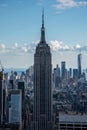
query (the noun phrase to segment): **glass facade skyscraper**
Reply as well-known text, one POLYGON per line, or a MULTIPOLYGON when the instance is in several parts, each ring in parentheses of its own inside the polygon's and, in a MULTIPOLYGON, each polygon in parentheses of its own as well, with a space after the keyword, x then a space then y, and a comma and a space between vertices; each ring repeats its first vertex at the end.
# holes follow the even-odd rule
POLYGON ((81 74, 81 54, 82 53, 78 54, 78 78, 80 78, 81 74))

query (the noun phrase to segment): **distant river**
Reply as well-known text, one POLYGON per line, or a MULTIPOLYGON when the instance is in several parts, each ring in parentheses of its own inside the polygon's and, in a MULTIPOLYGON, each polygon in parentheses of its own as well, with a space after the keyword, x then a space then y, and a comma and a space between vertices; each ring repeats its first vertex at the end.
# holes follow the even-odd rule
POLYGON ((5 73, 11 74, 12 70, 14 72, 17 72, 18 75, 22 74, 21 73, 26 71, 26 68, 6 68, 5 70, 4 68, 4 73, 5 73))

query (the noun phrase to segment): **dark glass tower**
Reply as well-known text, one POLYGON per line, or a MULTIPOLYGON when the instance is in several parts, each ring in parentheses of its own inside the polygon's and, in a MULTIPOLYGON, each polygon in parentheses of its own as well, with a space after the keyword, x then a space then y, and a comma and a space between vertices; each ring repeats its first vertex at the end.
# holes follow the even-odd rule
POLYGON ((81 74, 81 54, 82 53, 78 54, 78 78, 80 78, 81 74))
POLYGON ((53 130, 52 125, 52 97, 51 90, 52 92, 51 83, 52 66, 51 63, 51 55, 50 48, 46 42, 45 38, 45 34, 44 19, 44 11, 43 9, 42 17, 42 21, 41 34, 41 38, 39 43, 36 48, 36 50, 34 56, 34 114, 33 118, 34 116, 33 122, 34 120, 34 130, 53 130))
POLYGON ((62 79, 66 78, 66 63, 67 62, 63 61, 61 63, 61 75, 62 79))

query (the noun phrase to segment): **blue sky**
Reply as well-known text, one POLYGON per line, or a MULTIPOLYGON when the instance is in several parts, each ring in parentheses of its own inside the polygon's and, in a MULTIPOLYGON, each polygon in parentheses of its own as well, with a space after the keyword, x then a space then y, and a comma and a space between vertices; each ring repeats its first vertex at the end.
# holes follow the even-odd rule
POLYGON ((41 21, 42 9, 44 7, 45 13, 45 17, 46 37, 47 43, 50 45, 52 53, 52 63, 54 67, 57 63, 59 66, 61 61, 64 60, 67 62, 67 67, 77 67, 77 56, 80 49, 82 52, 82 67, 85 68, 87 67, 87 60, 86 62, 87 52, 87 0, 0 0, 0 59, 2 63, 5 68, 10 67, 8 68, 14 67, 18 68, 20 67, 24 68, 24 67, 28 68, 27 67, 33 64, 33 57, 37 43, 39 42, 40 36, 41 21))

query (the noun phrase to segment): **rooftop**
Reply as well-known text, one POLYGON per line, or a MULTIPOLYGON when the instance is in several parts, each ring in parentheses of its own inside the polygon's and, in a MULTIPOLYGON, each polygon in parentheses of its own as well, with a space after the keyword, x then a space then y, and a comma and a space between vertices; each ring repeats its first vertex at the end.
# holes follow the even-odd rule
POLYGON ((59 122, 78 122, 85 123, 86 122, 87 124, 87 115, 86 114, 80 115, 82 114, 69 114, 59 113, 59 122))

